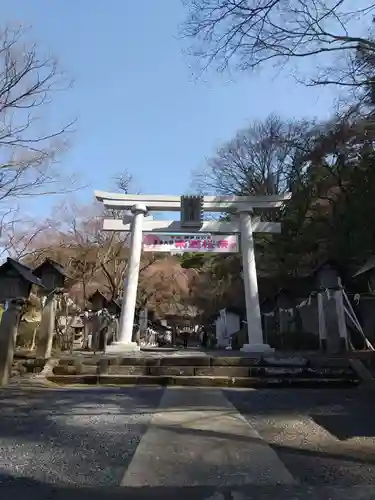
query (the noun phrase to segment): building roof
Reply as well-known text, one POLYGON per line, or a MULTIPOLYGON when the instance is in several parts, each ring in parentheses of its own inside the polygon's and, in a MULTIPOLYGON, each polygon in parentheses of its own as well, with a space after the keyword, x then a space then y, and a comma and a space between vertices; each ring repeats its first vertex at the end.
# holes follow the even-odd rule
POLYGON ((0 273, 3 273, 7 271, 7 269, 12 268, 18 272, 25 280, 31 282, 29 283, 35 284, 43 288, 42 280, 41 282, 40 278, 33 274, 33 270, 29 267, 9 257, 8 257, 6 262, 0 267, 0 273))
POLYGON ((111 300, 107 300, 107 306, 109 306, 113 304, 118 308, 120 309, 122 308, 121 304, 118 300, 114 299, 109 299, 111 300))
POLYGON ((312 270, 306 277, 316 276, 324 267, 329 267, 337 271, 340 275, 344 273, 344 269, 343 268, 339 263, 332 259, 327 259, 320 263, 315 267, 312 270))
POLYGON ((49 258, 46 258, 42 263, 33 270, 33 272, 35 275, 40 277, 44 268, 47 266, 52 267, 60 274, 65 277, 68 277, 65 270, 63 266, 57 262, 49 258))
POLYGON ((366 262, 353 276, 353 278, 357 277, 366 273, 374 269, 375 269, 375 255, 372 255, 366 262))
POLYGON ((115 306, 115 308, 119 311, 121 311, 122 307, 122 306, 119 300, 113 299, 108 299, 98 288, 88 299, 91 304, 96 297, 97 297, 102 299, 104 307, 107 308, 115 306))
POLYGON ((97 296, 101 297, 102 298, 106 301, 107 301, 107 299, 104 294, 97 289, 88 299, 90 302, 97 296))

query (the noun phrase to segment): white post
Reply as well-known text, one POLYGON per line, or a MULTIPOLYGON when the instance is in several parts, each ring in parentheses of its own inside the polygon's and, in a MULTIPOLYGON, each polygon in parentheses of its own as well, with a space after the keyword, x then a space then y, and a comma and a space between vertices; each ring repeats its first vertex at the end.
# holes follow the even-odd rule
POLYGON ((117 340, 108 350, 108 352, 126 350, 138 350, 139 347, 132 339, 136 301, 142 246, 142 233, 143 219, 147 213, 147 209, 144 205, 138 204, 132 207, 131 211, 133 215, 131 230, 130 253, 126 276, 124 283, 124 291, 119 328, 117 340))
POLYGON ((12 365, 16 343, 16 339, 18 331, 20 317, 21 315, 22 306, 24 302, 22 299, 15 299, 8 302, 7 309, 3 313, 0 326, 0 386, 3 386, 7 384, 11 375, 12 365))
POLYGON ((325 351, 327 347, 327 331, 325 315, 324 306, 323 296, 323 292, 318 292, 317 296, 318 318, 319 334, 319 338, 320 346, 321 350, 325 351))
POLYGON ((51 293, 46 299, 43 308, 41 321, 37 343, 36 355, 38 358, 42 358, 46 359, 51 357, 53 338, 54 331, 55 327, 55 323, 56 311, 57 306, 55 294, 51 293))
POLYGON ((220 338, 220 347, 227 347, 227 315, 225 307, 224 309, 220 310, 220 334, 221 332, 220 338))
POLYGON ((243 268, 243 276, 245 292, 246 311, 248 334, 248 343, 243 346, 241 350, 247 352, 273 352, 274 350, 269 345, 264 344, 263 337, 261 317, 259 302, 258 286, 256 269, 255 254, 252 226, 252 215, 248 212, 240 212, 241 236, 241 245, 243 268))
POLYGON ((345 351, 348 350, 348 338, 346 322, 345 315, 345 311, 343 301, 343 294, 342 289, 335 291, 334 295, 335 299, 337 317, 340 339, 340 345, 341 349, 345 351))
POLYGON ((145 307, 141 310, 139 318, 139 328, 141 336, 145 337, 147 333, 148 321, 148 311, 147 307, 145 307))

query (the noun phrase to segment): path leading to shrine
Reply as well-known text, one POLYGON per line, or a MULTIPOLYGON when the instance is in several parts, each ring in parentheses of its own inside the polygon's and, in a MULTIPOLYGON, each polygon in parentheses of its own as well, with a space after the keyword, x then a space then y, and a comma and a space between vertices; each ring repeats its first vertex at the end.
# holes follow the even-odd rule
POLYGON ((90 500, 118 498, 182 500, 187 499, 289 499, 332 498, 337 500, 375 498, 375 439, 374 402, 361 389, 315 390, 279 389, 251 390, 133 388, 41 389, 14 385, 0 392, 0 498, 7 498, 90 500))

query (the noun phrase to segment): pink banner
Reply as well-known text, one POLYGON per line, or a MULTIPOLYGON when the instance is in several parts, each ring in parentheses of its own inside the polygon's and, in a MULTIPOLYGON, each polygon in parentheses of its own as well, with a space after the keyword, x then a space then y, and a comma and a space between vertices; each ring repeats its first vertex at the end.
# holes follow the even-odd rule
POLYGON ((199 234, 193 235, 166 235, 155 233, 149 233, 144 235, 143 244, 143 250, 146 252, 186 252, 209 253, 235 253, 239 251, 238 244, 238 239, 237 235, 221 235, 217 234, 208 236, 199 234))

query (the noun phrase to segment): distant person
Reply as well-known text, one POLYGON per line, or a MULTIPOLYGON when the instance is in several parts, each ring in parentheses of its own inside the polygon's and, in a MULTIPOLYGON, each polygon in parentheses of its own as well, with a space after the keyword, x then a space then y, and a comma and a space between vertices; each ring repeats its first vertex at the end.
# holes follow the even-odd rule
POLYGON ((189 332, 185 331, 183 333, 182 331, 183 346, 186 350, 188 346, 188 344, 189 332))
POLYGON ((203 330, 202 337, 202 339, 201 344, 203 348, 207 348, 208 344, 208 334, 206 330, 203 330))

